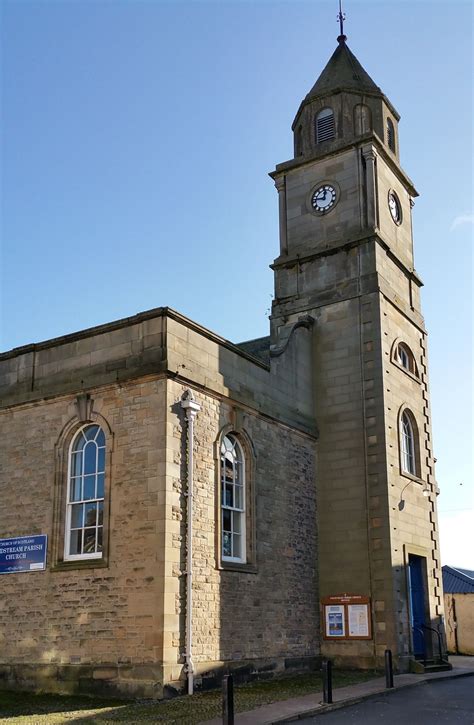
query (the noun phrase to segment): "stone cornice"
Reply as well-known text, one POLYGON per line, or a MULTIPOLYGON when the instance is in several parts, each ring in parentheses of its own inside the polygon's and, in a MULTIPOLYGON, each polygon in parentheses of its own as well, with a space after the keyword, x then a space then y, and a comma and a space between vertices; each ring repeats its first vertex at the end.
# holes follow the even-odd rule
POLYGON ((319 155, 307 156, 303 156, 288 160, 277 165, 274 171, 269 172, 269 176, 276 182, 280 176, 297 169, 314 164, 315 161, 325 160, 338 155, 343 151, 352 149, 358 150, 369 142, 373 143, 376 150, 400 181, 407 189, 413 199, 419 195, 412 181, 399 165, 395 158, 390 155, 382 141, 375 132, 371 131, 361 136, 355 141, 348 143, 343 140, 333 145, 332 148, 319 155))

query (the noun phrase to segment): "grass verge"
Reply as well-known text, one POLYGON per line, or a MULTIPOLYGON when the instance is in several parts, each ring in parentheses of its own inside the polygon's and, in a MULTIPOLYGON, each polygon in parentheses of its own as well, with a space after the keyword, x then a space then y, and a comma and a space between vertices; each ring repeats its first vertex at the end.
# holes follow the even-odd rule
MULTIPOLYGON (((126 723, 130 725, 137 723, 167 723, 171 725, 194 725, 219 716, 221 711, 221 694, 218 690, 162 701, 138 701, 127 702, 111 699, 103 699, 80 696, 67 696, 0 691, 0 723, 19 725, 58 725, 64 723, 86 724, 97 723, 126 723)), ((235 687, 235 708, 238 713, 268 704, 321 691, 322 687, 321 672, 315 672, 242 685, 235 687)), ((376 672, 339 670, 333 672, 333 687, 336 688, 367 681, 377 676, 376 672)))

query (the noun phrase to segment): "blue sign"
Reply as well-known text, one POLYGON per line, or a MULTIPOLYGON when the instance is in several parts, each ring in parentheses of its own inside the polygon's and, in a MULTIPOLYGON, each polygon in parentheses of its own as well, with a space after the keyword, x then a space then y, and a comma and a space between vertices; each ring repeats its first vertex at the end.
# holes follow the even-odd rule
POLYGON ((45 570, 46 566, 47 542, 47 535, 35 535, 33 536, 25 536, 7 539, 0 539, 0 574, 4 574, 29 571, 45 570))

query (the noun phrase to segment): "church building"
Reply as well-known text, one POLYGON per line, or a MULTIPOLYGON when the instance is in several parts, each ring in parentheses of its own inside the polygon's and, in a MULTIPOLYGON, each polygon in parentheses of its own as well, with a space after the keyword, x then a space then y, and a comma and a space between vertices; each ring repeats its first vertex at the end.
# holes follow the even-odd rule
POLYGON ((0 681, 3 687, 155 697, 208 687, 229 670, 241 678, 314 668, 327 656, 339 666, 369 668, 383 665, 385 649, 391 649, 397 670, 406 671, 437 651, 439 634, 443 635, 443 602, 428 380, 427 337, 420 306, 421 281, 414 267, 411 213, 417 190, 399 163, 399 113, 354 56, 341 33, 333 55, 297 111, 293 125, 294 157, 277 165, 271 175, 277 190, 280 235, 273 263, 275 290, 268 337, 234 344, 167 307, 0 354, 0 583, 0 681))

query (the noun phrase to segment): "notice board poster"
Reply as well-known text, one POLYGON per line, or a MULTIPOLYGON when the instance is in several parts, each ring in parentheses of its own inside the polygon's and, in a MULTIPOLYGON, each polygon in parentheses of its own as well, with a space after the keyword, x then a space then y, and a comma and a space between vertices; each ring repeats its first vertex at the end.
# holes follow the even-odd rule
POLYGON ((365 638, 369 636, 369 629, 368 606, 367 604, 347 604, 348 614, 348 623, 349 627, 348 631, 350 637, 363 637, 365 638))
POLYGON ((42 571, 46 569, 47 535, 34 535, 28 536, 13 537, 8 539, 0 539, 0 574, 8 574, 22 572, 42 571))
POLYGON ((355 594, 338 594, 323 598, 321 601, 323 616, 324 631, 323 635, 325 639, 338 639, 351 640, 372 638, 370 600, 368 596, 355 594))
POLYGON ((326 631, 328 632, 328 636, 333 637, 345 637, 345 626, 344 607, 339 605, 329 605, 325 607, 326 615, 326 631))

